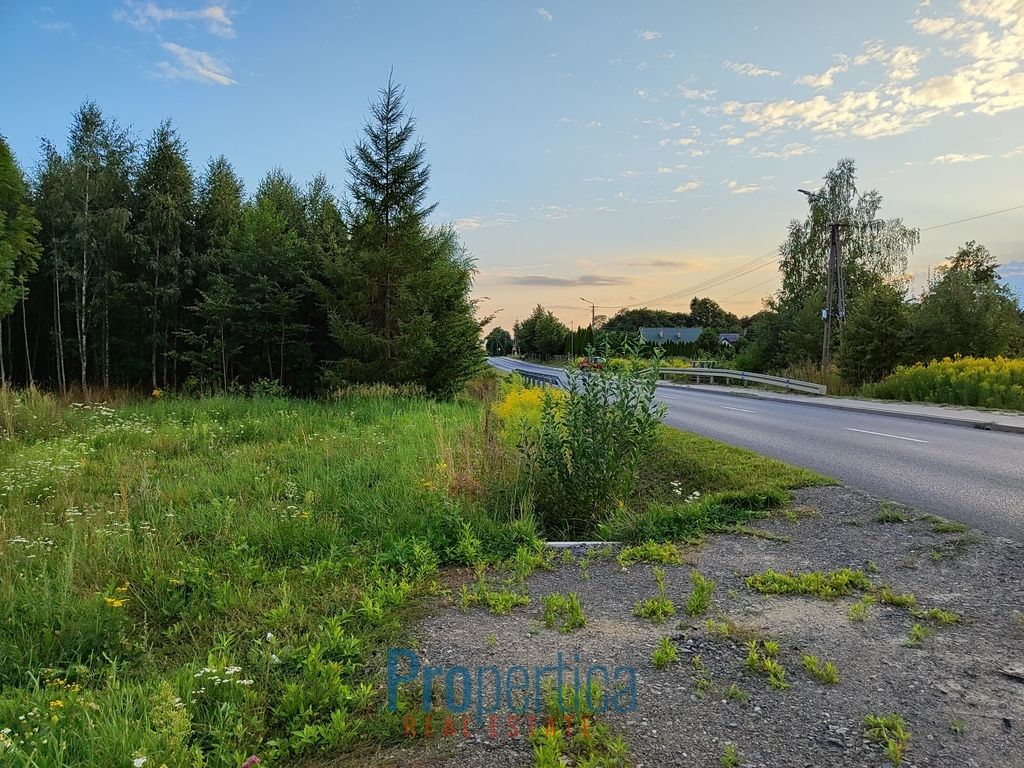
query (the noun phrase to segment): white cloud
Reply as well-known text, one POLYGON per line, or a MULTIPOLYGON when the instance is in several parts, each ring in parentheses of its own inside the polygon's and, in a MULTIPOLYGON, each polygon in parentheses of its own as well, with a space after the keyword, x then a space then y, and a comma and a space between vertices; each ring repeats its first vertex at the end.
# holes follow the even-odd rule
POLYGON ((178 60, 173 64, 167 61, 162 61, 157 64, 158 70, 164 77, 171 79, 187 79, 209 84, 226 85, 236 84, 236 80, 232 79, 230 69, 221 61, 215 58, 206 52, 195 50, 170 42, 164 42, 161 46, 178 60))
POLYGON ((696 89, 692 89, 685 86, 679 86, 679 94, 684 98, 691 100, 699 100, 706 101, 713 100, 716 93, 715 89, 704 90, 696 89))
POLYGON ((813 153, 815 150, 811 147, 802 143, 795 142, 787 144, 778 150, 774 150, 766 149, 762 150, 756 149, 751 150, 751 155, 758 158, 788 158, 813 153))
POLYGON ((731 180, 724 182, 725 184, 732 194, 749 194, 760 190, 760 186, 755 184, 748 184, 744 185, 734 180, 731 180))
POLYGON ((832 87, 836 75, 847 71, 849 66, 845 56, 842 56, 837 64, 816 75, 806 75, 799 78, 795 81, 797 84, 804 85, 817 89, 824 89, 832 87))
POLYGON ((638 37, 646 41, 652 41, 662 37, 662 33, 654 31, 647 30, 638 33, 638 37))
MULTIPOLYGON (((829 136, 873 138, 904 134, 931 123, 939 117, 973 114, 992 115, 1024 107, 1024 4, 1019 0, 960 0, 960 17, 920 17, 910 22, 917 33, 939 44, 942 55, 929 60, 928 76, 921 76, 920 65, 929 55, 929 49, 906 45, 891 47, 880 41, 868 41, 859 53, 839 58, 834 67, 818 75, 806 75, 797 82, 819 88, 829 87, 841 66, 856 67, 880 66, 884 72, 872 82, 861 78, 861 85, 834 95, 745 102, 729 101, 718 107, 705 108, 749 126, 748 138, 798 129, 829 136)), ((744 65, 725 63, 740 72, 744 65)))
POLYGON ((596 120, 592 120, 585 124, 584 127, 589 128, 598 128, 602 127, 602 123, 596 120))
POLYGON ((139 29, 150 29, 166 21, 203 21, 209 33, 226 38, 233 38, 235 34, 231 13, 224 5, 207 5, 195 10, 189 10, 160 6, 153 2, 138 2, 127 0, 124 7, 114 12, 114 20, 123 21, 139 29))
POLYGON ((985 154, 968 154, 952 153, 937 156, 930 162, 933 164, 957 164, 974 162, 991 157, 991 155, 985 154))
POLYGON ((723 66, 743 75, 753 77, 767 76, 770 77, 777 77, 781 75, 780 71, 765 68, 749 63, 741 63, 728 60, 723 62, 723 66))
POLYGON ((657 174, 671 174, 673 171, 673 169, 665 166, 661 166, 657 168, 657 174))
POLYGON ((693 180, 691 180, 677 186, 673 191, 675 193, 683 193, 694 190, 698 189, 700 186, 700 182, 693 180))
POLYGON ((731 137, 725 140, 726 145, 731 146, 737 146, 743 143, 745 139, 741 137, 731 137))
POLYGON ((1002 158, 1012 158, 1017 156, 1024 155, 1024 144, 1023 144, 1001 155, 1002 158))
POLYGON ((498 213, 490 216, 477 215, 460 218, 454 221, 454 225, 456 229, 463 232, 493 227, 506 226, 514 223, 518 220, 515 215, 506 213, 498 213))
POLYGON ((542 7, 536 9, 537 14, 546 21, 553 21, 553 15, 549 11, 542 7))

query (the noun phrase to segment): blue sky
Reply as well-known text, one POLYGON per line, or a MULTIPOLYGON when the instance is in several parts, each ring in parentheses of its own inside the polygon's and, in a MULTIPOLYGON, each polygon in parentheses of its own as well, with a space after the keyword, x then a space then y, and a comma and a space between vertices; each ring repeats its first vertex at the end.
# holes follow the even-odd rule
MULTIPOLYGON (((369 102, 391 69, 404 85, 431 163, 438 218, 454 222, 480 266, 476 293, 506 327, 540 301, 570 322, 590 317, 581 296, 612 309, 688 288, 767 253, 784 238, 787 221, 806 211, 796 187, 810 187, 842 156, 857 159, 862 189, 877 188, 885 197, 884 213, 923 228, 1024 203, 1024 0, 934 0, 930 2, 736 2, 728 4, 668 2, 344 2, 52 2, 48 5, 0 0, 0 66, 9 74, 0 126, 24 166, 35 165, 40 136, 63 142, 70 115, 86 97, 144 136, 168 116, 187 140, 195 166, 222 152, 230 158, 251 190, 270 167, 280 165, 302 182, 322 170, 340 191, 345 183, 343 151, 357 136, 369 102)), ((968 238, 984 242, 1024 287, 1024 209, 926 232, 910 264, 919 291, 926 273, 968 238)), ((754 312, 778 281, 770 265, 704 291, 739 314, 754 312)), ((685 294, 668 308, 684 309, 690 297, 685 294)))

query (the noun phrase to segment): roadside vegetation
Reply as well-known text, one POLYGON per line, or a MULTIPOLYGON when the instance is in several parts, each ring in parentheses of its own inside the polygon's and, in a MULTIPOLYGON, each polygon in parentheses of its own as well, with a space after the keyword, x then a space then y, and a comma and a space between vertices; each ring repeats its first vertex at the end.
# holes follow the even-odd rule
POLYGON ((862 391, 865 396, 908 401, 920 401, 992 408, 1024 410, 1024 359, 956 357, 900 368, 879 383, 866 386, 862 391))

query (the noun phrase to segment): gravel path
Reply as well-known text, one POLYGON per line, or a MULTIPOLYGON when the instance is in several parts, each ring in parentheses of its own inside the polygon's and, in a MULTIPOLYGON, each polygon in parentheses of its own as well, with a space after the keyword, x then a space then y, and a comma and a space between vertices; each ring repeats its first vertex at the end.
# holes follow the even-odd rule
MULTIPOLYGON (((691 589, 690 565, 666 566, 668 591, 680 614, 659 626, 633 616, 633 604, 655 594, 650 564, 636 564, 625 569, 609 556, 591 563, 587 580, 578 564, 560 564, 552 571, 536 571, 525 583, 532 602, 506 616, 493 616, 476 607, 465 614, 452 604, 442 605, 416 629, 417 649, 425 663, 469 666, 551 665, 559 650, 567 660, 579 652, 582 665, 632 666, 638 671, 637 710, 605 718, 627 740, 635 766, 719 766, 725 743, 735 744, 744 767, 886 766, 881 749, 863 738, 864 715, 901 713, 912 735, 903 766, 1024 767, 1024 546, 975 532, 935 533, 934 521, 846 488, 829 487, 799 491, 791 515, 758 521, 754 527, 770 536, 719 535, 685 551, 687 559, 716 584, 708 617, 734 622, 742 631, 778 641, 789 689, 778 690, 746 666, 743 640, 710 635, 704 618, 691 619, 681 613, 691 589), (771 568, 780 571, 830 571, 845 567, 863 569, 875 584, 915 594, 919 607, 952 610, 965 618, 954 626, 936 626, 918 649, 905 645, 914 619, 906 609, 875 603, 864 621, 852 621, 846 616, 854 597, 829 601, 799 596, 764 596, 747 589, 745 576, 771 568), (543 597, 552 592, 578 592, 588 621, 587 627, 566 635, 542 626, 543 597), (837 686, 812 681, 800 661, 803 653, 834 661, 842 678, 837 686), (680 662, 659 670, 651 664, 652 649, 666 635, 678 647, 680 662), (698 696, 692 654, 700 654, 710 686, 698 696), (875 516, 900 512, 913 522, 881 523, 875 516), (726 696, 733 682, 750 696, 745 702, 726 696)), ((466 766, 532 766, 530 744, 502 733, 495 740, 486 734, 418 742, 379 758, 379 765, 466 766)))

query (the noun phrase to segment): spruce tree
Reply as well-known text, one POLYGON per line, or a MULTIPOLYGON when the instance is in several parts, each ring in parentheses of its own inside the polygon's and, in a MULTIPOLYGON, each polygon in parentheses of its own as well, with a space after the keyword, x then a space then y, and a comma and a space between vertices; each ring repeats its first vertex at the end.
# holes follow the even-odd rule
POLYGON ((423 144, 415 140, 415 122, 405 114, 403 89, 390 80, 373 106, 363 136, 347 156, 351 176, 348 207, 349 237, 346 258, 326 272, 332 279, 321 282, 319 291, 329 317, 330 331, 342 351, 334 370, 342 381, 380 381, 394 384, 415 383, 440 396, 451 394, 479 367, 483 358, 480 330, 469 295, 474 267, 452 228, 432 226, 427 220, 435 207, 426 203, 429 172, 423 144))

